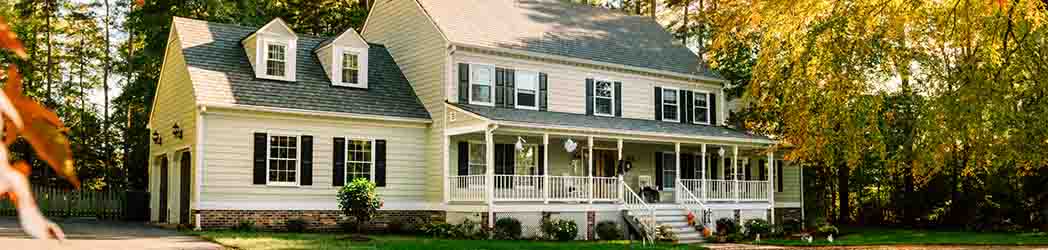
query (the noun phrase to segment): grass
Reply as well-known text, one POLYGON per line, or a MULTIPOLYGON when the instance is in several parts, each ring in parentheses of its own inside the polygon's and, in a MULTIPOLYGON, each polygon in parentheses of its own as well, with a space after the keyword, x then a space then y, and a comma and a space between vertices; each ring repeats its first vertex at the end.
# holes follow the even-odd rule
POLYGON ((840 246, 863 245, 1048 245, 1048 234, 1043 232, 1035 233, 992 233, 951 231, 869 228, 852 228, 842 230, 842 235, 838 237, 831 243, 824 238, 816 238, 811 244, 797 240, 771 239, 762 241, 761 244, 791 246, 840 246))
POLYGON ((611 249, 662 250, 676 250, 705 249, 697 245, 681 245, 665 244, 642 246, 638 240, 631 243, 624 241, 607 241, 597 242, 583 241, 561 242, 536 241, 466 240, 454 240, 407 236, 368 236, 374 240, 367 242, 353 242, 343 238, 347 235, 335 233, 286 233, 264 232, 210 231, 204 232, 193 232, 197 235, 231 248, 246 250, 305 249, 379 249, 403 250, 424 249, 478 249, 491 250, 514 249, 543 250, 566 249, 592 250, 611 249))

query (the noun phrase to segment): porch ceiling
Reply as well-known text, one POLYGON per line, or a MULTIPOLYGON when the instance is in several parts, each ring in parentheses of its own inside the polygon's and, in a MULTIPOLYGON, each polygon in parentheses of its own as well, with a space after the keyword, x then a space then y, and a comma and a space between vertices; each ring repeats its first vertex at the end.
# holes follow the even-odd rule
POLYGON ((768 137, 751 134, 726 127, 678 123, 639 119, 595 116, 560 112, 542 111, 501 108, 468 104, 448 103, 453 107, 485 118, 500 124, 516 126, 532 126, 550 129, 604 130, 612 133, 629 134, 646 133, 650 135, 731 142, 743 142, 759 144, 774 144, 775 142, 768 137))

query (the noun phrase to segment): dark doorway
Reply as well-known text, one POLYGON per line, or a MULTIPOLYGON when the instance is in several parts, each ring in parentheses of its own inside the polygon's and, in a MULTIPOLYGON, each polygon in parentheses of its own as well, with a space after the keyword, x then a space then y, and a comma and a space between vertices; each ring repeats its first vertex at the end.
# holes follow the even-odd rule
POLYGON ((593 154, 595 155, 594 160, 594 176, 601 177, 616 177, 617 175, 616 171, 617 157, 617 151, 612 150, 608 150, 594 149, 593 154))
POLYGON ((191 156, 189 152, 182 152, 180 159, 180 193, 179 219, 180 224, 190 224, 190 211, 191 167, 191 156))
POLYGON ((158 221, 161 223, 167 223, 168 209, 168 187, 169 183, 168 176, 168 161, 166 156, 162 156, 157 159, 160 161, 159 173, 160 172, 159 196, 158 221))

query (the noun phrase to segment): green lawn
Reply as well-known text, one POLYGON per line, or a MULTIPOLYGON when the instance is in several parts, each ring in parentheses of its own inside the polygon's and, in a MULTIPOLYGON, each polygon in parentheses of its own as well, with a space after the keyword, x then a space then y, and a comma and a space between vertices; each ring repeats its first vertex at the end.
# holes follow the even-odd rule
POLYGON ((242 250, 309 249, 390 249, 402 250, 417 249, 481 249, 490 250, 513 249, 543 250, 562 249, 597 250, 603 249, 666 250, 704 249, 697 245, 677 245, 663 244, 644 247, 636 240, 631 246, 627 241, 593 242, 580 241, 574 242, 522 241, 479 240, 452 240, 405 236, 370 236, 373 240, 369 242, 351 242, 346 239, 338 239, 344 234, 332 233, 301 233, 244 232, 222 231, 209 231, 192 233, 226 246, 242 250))
POLYGON ((946 231, 870 228, 856 228, 842 230, 842 236, 836 238, 832 244, 824 238, 817 238, 810 244, 797 240, 787 240, 775 239, 762 241, 761 244, 796 246, 821 245, 1048 245, 1048 234, 1043 232, 1037 233, 990 233, 946 231))

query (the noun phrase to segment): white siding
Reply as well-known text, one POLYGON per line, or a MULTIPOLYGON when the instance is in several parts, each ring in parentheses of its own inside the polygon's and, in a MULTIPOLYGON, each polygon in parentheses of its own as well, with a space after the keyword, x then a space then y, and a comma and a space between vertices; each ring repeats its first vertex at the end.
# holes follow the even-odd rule
POLYGON ((209 111, 204 117, 206 124, 204 182, 201 201, 203 209, 337 209, 335 198, 338 187, 332 186, 333 176, 333 137, 387 139, 387 186, 377 188, 387 206, 422 202, 427 185, 419 180, 425 178, 425 173, 417 170, 424 168, 425 162, 424 140, 426 131, 424 125, 417 124, 311 117, 243 111, 209 111), (254 132, 264 132, 313 136, 313 184, 308 186, 290 187, 278 187, 253 184, 252 171, 253 136, 254 132))
POLYGON ((416 182, 429 183, 426 187, 426 198, 430 201, 441 201, 443 196, 443 178, 442 174, 445 151, 441 150, 444 142, 444 106, 445 96, 444 85, 447 60, 447 42, 416 1, 378 1, 372 9, 362 34, 368 41, 385 45, 424 105, 431 115, 433 121, 425 141, 426 155, 424 168, 425 178, 418 178, 416 182))
MULTIPOLYGON (((172 30, 167 45, 162 70, 158 84, 150 120, 151 130, 157 132, 162 138, 162 145, 150 142, 149 188, 152 198, 150 199, 151 221, 158 221, 160 212, 159 201, 160 175, 158 171, 160 167, 157 156, 166 155, 168 162, 168 174, 169 182, 167 199, 169 221, 178 222, 180 174, 176 153, 189 149, 195 160, 196 117, 196 112, 192 86, 181 49, 177 30, 172 30), (175 123, 184 131, 182 140, 175 138, 172 133, 172 127, 175 123)), ((196 196, 191 194, 191 205, 196 196)), ((192 163, 195 174, 195 161, 192 163)))

